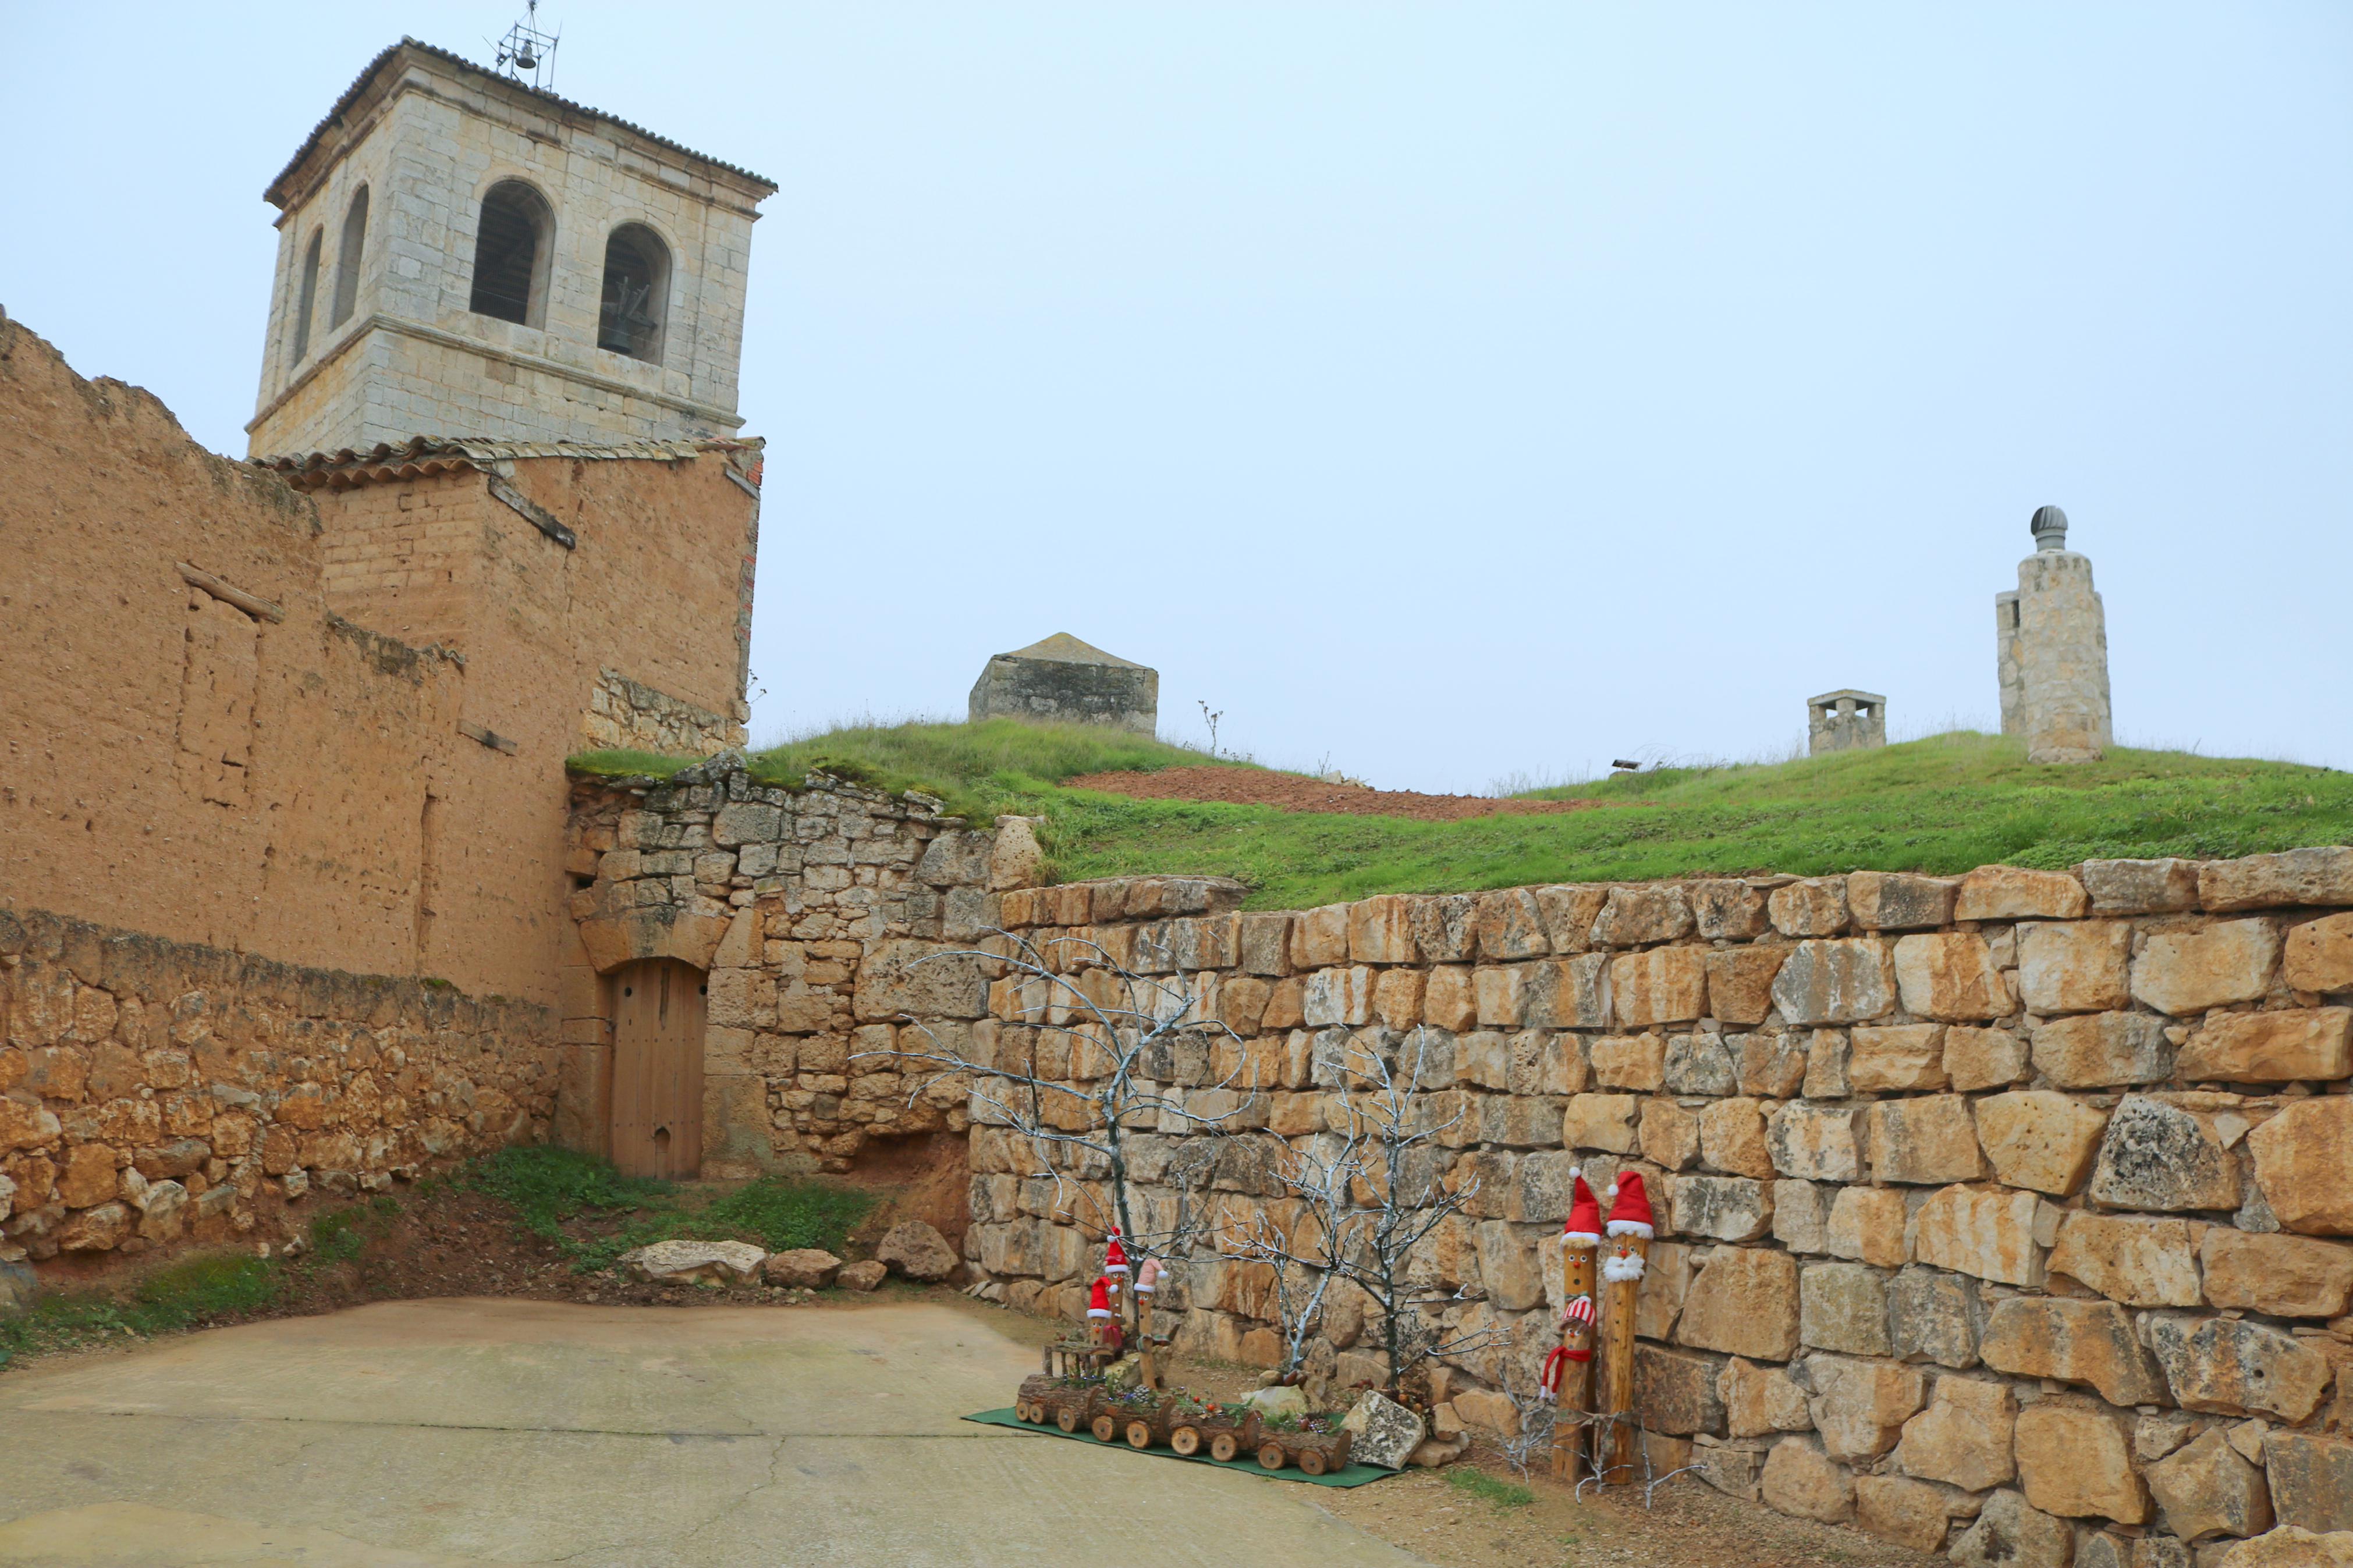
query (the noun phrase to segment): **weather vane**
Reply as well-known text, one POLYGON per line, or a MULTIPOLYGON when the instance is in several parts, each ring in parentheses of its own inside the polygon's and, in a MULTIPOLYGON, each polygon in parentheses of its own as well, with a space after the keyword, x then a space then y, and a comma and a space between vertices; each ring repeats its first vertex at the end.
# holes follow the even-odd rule
POLYGON ((553 88, 554 57, 560 42, 560 30, 552 34, 537 29, 537 0, 526 0, 527 17, 514 24, 496 45, 496 68, 514 79, 543 89, 553 88))

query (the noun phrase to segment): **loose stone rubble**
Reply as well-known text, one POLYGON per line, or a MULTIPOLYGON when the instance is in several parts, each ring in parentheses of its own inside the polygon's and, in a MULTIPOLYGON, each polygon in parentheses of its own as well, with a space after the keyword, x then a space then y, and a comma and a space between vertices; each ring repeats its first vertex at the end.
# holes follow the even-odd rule
POLYGON ((638 1279, 662 1284, 743 1284, 757 1279, 767 1255, 760 1248, 746 1243, 725 1241, 671 1240, 650 1244, 624 1254, 617 1262, 621 1270, 638 1279))
POLYGON ((1405 1468, 1423 1441, 1428 1431, 1422 1417, 1377 1391, 1366 1391, 1353 1406, 1343 1422, 1343 1428, 1354 1434, 1350 1449, 1350 1461, 1395 1470, 1405 1468))
POLYGON ((874 1258, 911 1279, 926 1282, 946 1280, 961 1267, 958 1258, 936 1228, 923 1220, 908 1220, 892 1226, 876 1246, 874 1258))

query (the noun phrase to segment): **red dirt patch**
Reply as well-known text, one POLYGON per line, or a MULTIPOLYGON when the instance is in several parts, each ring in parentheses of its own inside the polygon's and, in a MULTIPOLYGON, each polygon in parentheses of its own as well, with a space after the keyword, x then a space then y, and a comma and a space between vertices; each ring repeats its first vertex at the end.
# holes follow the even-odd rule
POLYGON ((1064 785, 1143 798, 1187 800, 1267 805, 1291 812, 1384 816, 1420 820, 1443 821, 1496 815, 1548 815, 1599 808, 1609 803, 1585 800, 1544 801, 1377 790, 1366 786, 1338 784, 1270 770, 1198 766, 1145 772, 1108 772, 1065 779, 1064 785))

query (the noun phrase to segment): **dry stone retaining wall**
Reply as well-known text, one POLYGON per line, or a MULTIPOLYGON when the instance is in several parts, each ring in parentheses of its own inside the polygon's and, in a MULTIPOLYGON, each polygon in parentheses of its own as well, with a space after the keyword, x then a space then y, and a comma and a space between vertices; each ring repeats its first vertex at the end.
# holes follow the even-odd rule
POLYGON ((684 771, 668 784, 576 783, 571 863, 590 883, 573 897, 586 969, 568 984, 565 1141, 596 1149, 606 1124, 595 1085, 609 1080, 610 998, 594 979, 636 958, 681 957, 709 972, 705 1060, 704 1173, 735 1177, 769 1170, 845 1170, 871 1139, 965 1130, 965 1091, 948 1084, 914 1097, 892 1059, 905 1013, 922 1016, 941 1040, 961 1050, 985 1015, 987 981, 976 960, 938 957, 977 942, 999 917, 997 888, 1031 880, 1041 857, 1026 823, 1010 817, 1000 830, 966 832, 927 803, 818 776, 798 791, 752 783, 735 752, 684 771))
POLYGON ((36 910, 0 910, 0 1261, 95 1259, 172 1244, 290 1237, 300 1226, 287 1207, 313 1191, 381 1190, 427 1167, 546 1134, 554 1104, 554 1019, 544 1007, 468 997, 443 984, 308 968, 87 923, 36 910))
MULTIPOLYGON (((1643 1173, 1662 1222, 1638 1315, 1637 1401, 1660 1463, 1694 1461, 1723 1489, 1974 1563, 2195 1564, 2274 1525, 2353 1529, 2353 848, 2321 848, 2223 862, 2089 862, 2067 873, 1988 867, 1961 879, 1874 873, 1380 897, 1301 912, 1241 912, 1235 884, 1155 877, 1028 889, 1026 854, 849 790, 774 798, 753 833, 716 826, 743 785, 725 781, 699 795, 645 794, 631 835, 710 824, 695 895, 727 900, 742 1012, 722 1023, 715 971, 712 1056, 744 1057, 763 1083, 775 1158, 838 1161, 865 1139, 918 1127, 970 1128, 968 1268, 1019 1307, 1071 1315, 1100 1250, 1060 1215, 1034 1155, 979 1112, 923 1098, 886 1051, 911 1011, 956 1047, 1026 1060, 1041 997, 973 970, 910 986, 906 961, 1013 931, 1082 969, 1090 943, 1143 973, 1185 971, 1236 1039, 1170 1052, 1158 1080, 1248 1129, 1218 1156, 1212 1198, 1234 1214, 1288 1211, 1265 1150, 1325 1131, 1344 1041, 1421 1047, 1449 1183, 1479 1182, 1470 1210, 1432 1237, 1426 1267, 1469 1299, 1450 1317, 1512 1338, 1442 1367, 1432 1392, 1475 1424, 1512 1418, 1499 1388, 1514 1358, 1524 1387, 1554 1339, 1558 1233, 1577 1166, 1599 1187, 1621 1168, 1643 1173), (827 857, 792 863, 786 846, 819 843, 827 857)), ((1187 1349, 1267 1364, 1278 1352, 1263 1277, 1206 1254, 1182 1264, 1167 1294, 1187 1349)), ((1343 1386, 1382 1373, 1356 1303, 1343 1298, 1310 1364, 1343 1386)), ((1158 1178, 1185 1140, 1172 1124, 1133 1140, 1156 1224, 1176 1202, 1158 1178)), ((597 900, 627 902, 608 855, 597 900)))

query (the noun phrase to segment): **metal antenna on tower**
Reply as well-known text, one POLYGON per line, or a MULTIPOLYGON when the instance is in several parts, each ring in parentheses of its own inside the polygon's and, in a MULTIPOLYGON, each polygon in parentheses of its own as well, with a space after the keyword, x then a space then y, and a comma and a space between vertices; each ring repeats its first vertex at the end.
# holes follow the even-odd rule
POLYGON ((538 0, 526 0, 527 15, 494 44, 497 68, 512 79, 542 89, 553 89, 554 54, 560 43, 560 29, 552 34, 538 29, 536 13, 538 0))

